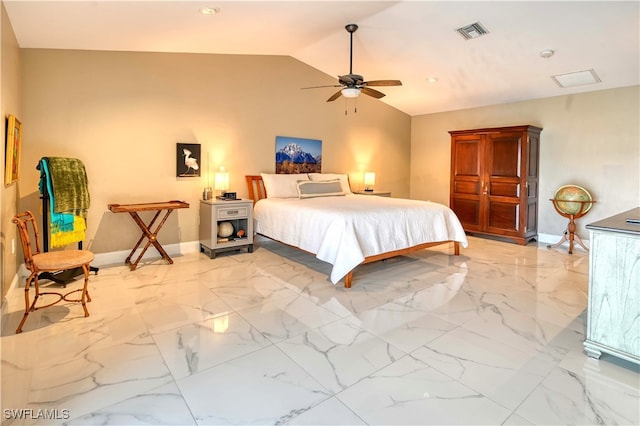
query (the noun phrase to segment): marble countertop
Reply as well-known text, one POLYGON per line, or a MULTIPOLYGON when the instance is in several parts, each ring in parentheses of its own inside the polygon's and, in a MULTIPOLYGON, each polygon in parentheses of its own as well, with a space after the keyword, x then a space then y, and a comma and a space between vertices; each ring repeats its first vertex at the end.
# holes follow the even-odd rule
POLYGON ((599 230, 623 233, 636 235, 640 235, 640 223, 631 223, 627 222, 627 219, 633 219, 640 220, 640 207, 638 207, 619 214, 603 219, 593 223, 586 225, 586 228, 592 230, 599 230))

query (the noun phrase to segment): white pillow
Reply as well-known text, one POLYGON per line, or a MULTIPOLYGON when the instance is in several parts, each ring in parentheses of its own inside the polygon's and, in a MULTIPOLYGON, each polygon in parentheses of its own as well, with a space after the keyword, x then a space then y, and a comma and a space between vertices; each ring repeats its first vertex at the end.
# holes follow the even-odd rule
POLYGON ((298 193, 300 198, 326 197, 327 196, 344 196, 345 194, 342 190, 341 181, 338 179, 327 181, 299 181, 297 184, 298 193))
POLYGON ((300 174, 275 174, 261 173, 267 196, 267 198, 298 198, 298 194, 297 185, 298 181, 308 181, 309 177, 306 173, 300 174))
POLYGON ((338 179, 341 181, 342 190, 346 195, 351 193, 349 182, 348 174, 325 173, 308 173, 310 180, 315 181, 324 181, 338 179))

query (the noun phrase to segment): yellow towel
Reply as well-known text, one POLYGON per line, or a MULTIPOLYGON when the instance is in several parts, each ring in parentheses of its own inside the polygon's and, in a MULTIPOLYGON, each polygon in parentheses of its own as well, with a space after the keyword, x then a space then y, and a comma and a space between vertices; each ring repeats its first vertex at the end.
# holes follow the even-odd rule
POLYGON ((51 239, 50 243, 51 247, 63 247, 69 244, 80 241, 84 240, 86 227, 86 222, 84 218, 79 216, 74 216, 74 225, 72 231, 66 231, 51 233, 51 239))

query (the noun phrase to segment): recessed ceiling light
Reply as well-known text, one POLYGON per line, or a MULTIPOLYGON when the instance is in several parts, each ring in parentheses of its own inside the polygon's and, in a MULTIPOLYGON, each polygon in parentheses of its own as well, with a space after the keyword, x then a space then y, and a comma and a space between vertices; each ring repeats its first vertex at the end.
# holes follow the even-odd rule
POLYGON ((436 77, 427 77, 427 81, 430 83, 434 83, 438 82, 439 79, 436 77))
POLYGON ((203 7, 199 9, 200 13, 204 15, 215 15, 219 13, 220 11, 220 9, 219 8, 207 7, 203 7))

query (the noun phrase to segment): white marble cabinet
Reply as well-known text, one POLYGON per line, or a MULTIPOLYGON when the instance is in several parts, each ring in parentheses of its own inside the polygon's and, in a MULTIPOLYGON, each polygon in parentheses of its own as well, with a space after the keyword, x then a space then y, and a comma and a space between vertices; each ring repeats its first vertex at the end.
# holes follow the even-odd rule
POLYGON ((587 336, 584 345, 587 355, 598 359, 603 352, 640 364, 640 225, 625 222, 627 218, 640 218, 640 207, 589 225, 591 246, 590 253, 590 265, 587 336))

